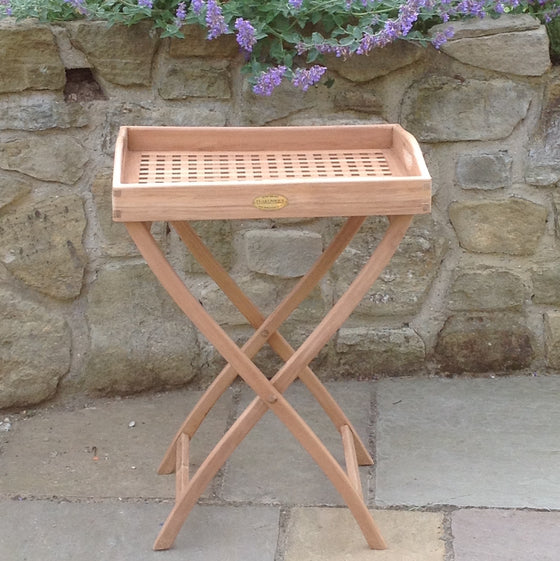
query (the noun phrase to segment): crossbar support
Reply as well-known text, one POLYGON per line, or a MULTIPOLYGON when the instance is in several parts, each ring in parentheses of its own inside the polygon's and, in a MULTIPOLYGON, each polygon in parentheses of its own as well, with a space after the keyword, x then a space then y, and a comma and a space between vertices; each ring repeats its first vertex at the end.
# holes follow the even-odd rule
POLYGON ((362 489, 354 440, 352 433, 348 425, 343 425, 341 428, 341 433, 345 459, 346 469, 349 478, 352 484, 358 493, 362 494, 362 489))
POLYGON ((187 488, 189 480, 189 467, 190 445, 190 438, 184 432, 178 439, 176 445, 176 465, 175 469, 176 475, 176 499, 182 495, 183 491, 187 488))

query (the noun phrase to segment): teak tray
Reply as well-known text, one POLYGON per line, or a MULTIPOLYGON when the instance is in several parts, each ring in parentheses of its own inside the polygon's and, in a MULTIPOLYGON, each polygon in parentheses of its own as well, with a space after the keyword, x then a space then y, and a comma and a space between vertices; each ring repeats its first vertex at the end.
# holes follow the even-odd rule
POLYGON ((171 220, 223 219, 423 214, 431 211, 431 180, 416 139, 397 124, 360 126, 258 127, 121 127, 116 146, 113 186, 113 219, 120 222, 171 220))

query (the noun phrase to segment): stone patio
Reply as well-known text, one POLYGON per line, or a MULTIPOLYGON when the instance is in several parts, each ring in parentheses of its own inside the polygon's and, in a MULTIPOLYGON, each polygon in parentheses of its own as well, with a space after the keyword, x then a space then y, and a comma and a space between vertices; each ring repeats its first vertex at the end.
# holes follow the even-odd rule
MULTIPOLYGON (((186 390, 121 399, 100 399, 65 407, 53 406, 3 415, 0 434, 0 558, 12 561, 118 560, 265 561, 486 561, 557 560, 560 541, 560 377, 539 375, 527 377, 460 379, 424 378, 397 378, 378 381, 329 383, 328 387, 346 411, 377 459, 374 467, 361 469, 369 505, 390 547, 384 551, 369 551, 355 521, 326 478, 270 413, 258 424, 217 476, 184 525, 172 550, 153 553, 151 546, 173 503, 174 478, 155 475, 166 445, 200 393, 186 390)), ((194 468, 250 400, 250 393, 240 385, 227 392, 202 425, 192 444, 194 468)), ((338 435, 302 385, 296 384, 287 395, 337 457, 342 457, 338 435)))

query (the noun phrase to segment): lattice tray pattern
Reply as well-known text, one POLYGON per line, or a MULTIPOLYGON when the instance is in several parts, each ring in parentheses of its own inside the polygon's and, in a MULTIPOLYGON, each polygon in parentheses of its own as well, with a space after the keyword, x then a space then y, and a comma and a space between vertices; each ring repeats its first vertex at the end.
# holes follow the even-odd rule
POLYGON ((429 212, 431 181, 415 138, 397 125, 371 125, 373 126, 224 128, 202 127, 121 127, 116 149, 113 191, 114 220, 119 221, 279 217, 388 214, 415 214, 429 212))
POLYGON ((173 153, 145 152, 141 153, 138 174, 138 183, 143 184, 219 182, 224 183, 235 181, 259 181, 303 178, 358 177, 373 177, 393 175, 383 151, 363 150, 343 152, 322 151, 310 152, 247 152, 239 153, 225 152, 173 153))

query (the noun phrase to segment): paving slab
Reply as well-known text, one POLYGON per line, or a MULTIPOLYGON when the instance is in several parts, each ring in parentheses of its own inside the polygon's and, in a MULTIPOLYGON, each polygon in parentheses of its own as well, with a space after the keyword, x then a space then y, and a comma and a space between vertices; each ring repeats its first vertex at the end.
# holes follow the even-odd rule
POLYGON ((248 507, 196 506, 181 531, 172 549, 164 552, 154 552, 152 548, 154 540, 171 508, 171 504, 117 502, 103 503, 77 503, 45 501, 7 501, 0 502, 0 559, 8 561, 74 561, 78 560, 129 561, 185 561, 274 561, 278 536, 279 510, 273 507, 248 507))
POLYGON ((360 530, 350 512, 345 508, 331 508, 309 507, 292 509, 288 525, 284 561, 443 561, 445 556, 445 545, 443 539, 443 517, 442 513, 373 510, 371 511, 388 546, 387 550, 377 551, 369 549, 360 530))
MULTIPOLYGON (((345 504, 321 470, 282 423, 268 411, 233 454, 226 467, 222 495, 228 501, 252 501, 266 504, 319 505, 334 505, 345 504)), ((339 462, 343 463, 344 457, 340 435, 314 398, 302 384, 294 383, 286 393, 287 399, 307 422, 339 462)), ((367 382, 345 382, 326 385, 355 427, 366 446, 368 445, 368 430, 370 422, 371 384, 367 382)), ((240 401, 240 412, 250 401, 255 394, 247 389, 240 401)), ((369 467, 361 467, 362 483, 367 493, 369 467)))
POLYGON ((547 512, 469 509, 454 512, 452 516, 452 531, 454 538, 455 561, 558 561, 560 554, 560 512, 547 512))
MULTIPOLYGON (((165 498, 174 497, 175 489, 174 476, 158 476, 156 472, 165 450, 193 405, 201 393, 187 390, 134 397, 128 399, 94 400, 86 408, 37 410, 33 416, 31 412, 14 421, 10 431, 0 433, 0 495, 17 495, 43 497, 120 497, 165 498)), ((223 434, 233 402, 230 390, 221 399, 201 426, 193 441, 191 461, 195 469, 223 434)))
POLYGON ((486 379, 400 379, 382 380, 377 385, 377 436, 376 505, 442 505, 560 509, 560 377, 539 376, 486 379))

